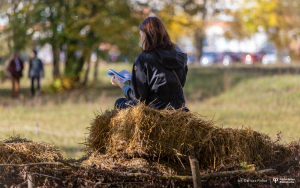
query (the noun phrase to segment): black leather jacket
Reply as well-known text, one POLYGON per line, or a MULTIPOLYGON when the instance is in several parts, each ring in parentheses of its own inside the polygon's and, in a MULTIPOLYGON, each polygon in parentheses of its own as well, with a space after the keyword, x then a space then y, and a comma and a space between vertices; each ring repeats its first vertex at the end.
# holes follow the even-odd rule
POLYGON ((180 50, 178 47, 174 50, 168 50, 158 49, 148 52, 144 52, 138 55, 134 62, 132 73, 132 78, 130 84, 130 88, 127 93, 128 98, 137 104, 138 100, 142 101, 156 109, 164 109, 169 105, 177 109, 183 107, 185 104, 185 100, 182 88, 185 85, 187 72, 188 72, 187 61, 187 55, 180 50), (177 73, 178 79, 174 73, 173 70, 177 73), (179 84, 178 78, 181 82, 179 84))

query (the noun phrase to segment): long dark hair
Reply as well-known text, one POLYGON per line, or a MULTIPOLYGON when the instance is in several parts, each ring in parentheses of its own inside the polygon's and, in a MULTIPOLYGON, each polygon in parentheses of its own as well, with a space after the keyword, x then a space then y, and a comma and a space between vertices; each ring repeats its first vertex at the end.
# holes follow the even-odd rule
POLYGON ((155 17, 147 17, 140 25, 140 30, 144 32, 145 34, 145 40, 141 42, 143 42, 143 47, 144 47, 143 51, 147 52, 148 51, 154 50, 158 48, 165 49, 175 49, 176 46, 172 42, 164 24, 159 18, 155 17))

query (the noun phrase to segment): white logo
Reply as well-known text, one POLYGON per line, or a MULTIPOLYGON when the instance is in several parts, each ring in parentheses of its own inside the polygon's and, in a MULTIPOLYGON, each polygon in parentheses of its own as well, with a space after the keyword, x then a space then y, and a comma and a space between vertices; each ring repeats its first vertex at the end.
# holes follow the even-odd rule
POLYGON ((276 184, 278 180, 278 178, 273 178, 273 180, 276 184))

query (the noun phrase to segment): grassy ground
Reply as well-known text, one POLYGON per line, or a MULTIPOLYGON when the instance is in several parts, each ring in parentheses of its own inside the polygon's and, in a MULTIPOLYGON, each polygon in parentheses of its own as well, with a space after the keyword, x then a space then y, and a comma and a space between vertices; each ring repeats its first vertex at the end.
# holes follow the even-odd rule
MULTIPOLYGON (((191 110, 209 118, 214 117, 218 124, 231 127, 251 127, 256 130, 263 132, 268 133, 273 137, 275 133, 282 131, 281 138, 285 141, 290 141, 294 139, 299 139, 300 131, 298 127, 300 106, 300 76, 289 71, 290 74, 282 74, 284 71, 275 67, 262 67, 236 66, 227 68, 215 67, 204 68, 197 66, 190 66, 186 84, 184 90, 187 101, 187 105, 191 110)), ((99 82, 89 85, 87 89, 80 89, 75 91, 58 94, 42 93, 41 97, 33 99, 30 95, 29 84, 29 79, 23 78, 21 82, 21 94, 19 102, 10 98, 10 81, 1 83, 0 88, 0 138, 4 138, 12 134, 19 134, 23 137, 37 141, 54 142, 56 146, 62 148, 66 153, 68 157, 80 157, 83 146, 77 144, 84 142, 85 135, 88 131, 89 122, 94 116, 94 112, 107 109, 112 108, 115 100, 122 96, 121 90, 116 87, 111 86, 109 77, 104 76, 108 68, 119 70, 125 69, 131 70, 131 64, 118 64, 101 64, 99 68, 99 82), (36 122, 39 127, 39 135, 36 134, 36 122)), ((46 78, 42 80, 44 90, 51 81, 51 64, 46 67, 46 78)), ((90 79, 93 71, 91 70, 90 79)))

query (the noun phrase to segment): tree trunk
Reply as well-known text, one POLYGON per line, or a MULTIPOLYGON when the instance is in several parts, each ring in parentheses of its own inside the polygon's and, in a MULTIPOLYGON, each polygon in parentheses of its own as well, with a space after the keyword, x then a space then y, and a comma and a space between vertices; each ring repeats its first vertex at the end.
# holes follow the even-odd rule
POLYGON ((93 82, 97 82, 98 80, 98 69, 99 61, 98 59, 95 63, 94 70, 93 78, 93 82))
POLYGON ((54 47, 54 45, 52 45, 53 53, 53 79, 58 78, 60 78, 61 74, 60 76, 59 61, 59 54, 60 52, 58 48, 54 47))
POLYGON ((66 59, 65 68, 65 76, 70 78, 74 80, 75 82, 79 82, 80 80, 81 74, 85 60, 85 58, 83 55, 75 57, 77 56, 73 55, 75 54, 76 48, 77 42, 75 39, 68 44, 66 59), (70 48, 70 46, 73 46, 73 48, 70 48))
POLYGON ((204 32, 202 28, 198 28, 195 34, 196 44, 196 50, 194 62, 197 63, 199 63, 201 57, 203 52, 203 46, 204 32))
POLYGON ((205 24, 207 13, 206 6, 207 0, 204 0, 203 3, 204 10, 202 12, 202 19, 201 23, 197 28, 195 33, 196 49, 195 57, 194 61, 195 63, 199 63, 201 57, 203 52, 203 40, 205 36, 205 24))
MULTIPOLYGON (((51 42, 50 41, 52 47, 53 57, 53 71, 52 73, 53 79, 59 78, 61 77, 59 65, 59 61, 60 45, 56 38, 54 37, 52 37, 51 42)), ((55 17, 51 12, 51 17, 50 15, 49 20, 52 26, 51 26, 52 28, 53 36, 57 36, 57 26, 58 26, 55 19, 55 17)))
POLYGON ((87 70, 86 68, 84 79, 82 83, 82 86, 86 86, 86 85, 88 81, 88 75, 89 73, 91 60, 88 60, 87 65, 87 70))

